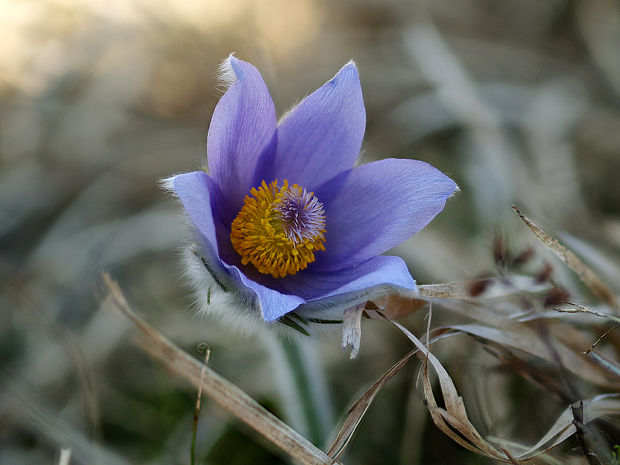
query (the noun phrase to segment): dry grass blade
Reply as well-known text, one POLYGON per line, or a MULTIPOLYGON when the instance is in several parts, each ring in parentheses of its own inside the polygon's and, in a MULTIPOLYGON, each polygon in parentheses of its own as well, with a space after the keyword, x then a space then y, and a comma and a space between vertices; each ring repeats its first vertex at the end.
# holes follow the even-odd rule
POLYGON ((506 454, 496 448, 483 438, 469 421, 463 401, 459 395, 451 378, 441 363, 427 348, 423 343, 408 330, 397 322, 387 319, 405 334, 413 343, 425 363, 423 380, 425 397, 428 403, 429 411, 434 422, 442 431, 458 443, 468 449, 483 455, 507 462, 512 461, 506 454), (428 370, 429 361, 437 374, 444 402, 446 409, 440 408, 434 396, 428 370))
MULTIPOLYGON (((448 329, 465 333, 493 342, 502 347, 516 349, 552 363, 554 362, 553 354, 549 350, 548 346, 535 331, 525 326, 518 326, 500 329, 477 324, 469 324, 467 325, 450 325, 443 328, 438 328, 435 332, 442 332, 448 329)), ((554 341, 554 349, 564 363, 567 370, 587 381, 612 388, 618 388, 618 381, 607 378, 602 370, 596 365, 591 364, 585 355, 571 350, 558 341, 554 341)))
MULTIPOLYGON (((530 461, 540 455, 549 451, 577 432, 572 406, 568 406, 558 419, 542 438, 534 446, 527 448, 520 446, 514 448, 524 451, 519 456, 507 450, 503 441, 495 441, 501 445, 499 449, 482 437, 469 420, 462 399, 459 395, 451 378, 443 366, 421 341, 403 326, 393 320, 386 318, 406 335, 413 343, 417 349, 418 357, 422 358, 425 364, 423 380, 425 397, 432 420, 445 434, 464 447, 479 454, 508 463, 518 464, 524 461, 530 461), (439 407, 433 391, 428 371, 429 362, 437 374, 444 403, 446 408, 439 407)), ((615 395, 602 395, 589 400, 583 401, 583 414, 579 422, 584 425, 597 418, 607 415, 620 415, 620 402, 615 395)))
MULTIPOLYGON (((423 285, 418 286, 418 297, 421 299, 456 299, 465 300, 479 297, 490 298, 507 297, 524 291, 531 292, 535 292, 542 291, 548 288, 548 285, 542 283, 535 278, 525 276, 513 275, 509 282, 501 278, 485 278, 478 280, 456 281, 444 283, 423 285)), ((387 315, 386 311, 382 313, 387 315)))
POLYGON ((586 355, 590 354, 603 339, 608 335, 620 327, 620 324, 616 324, 611 328, 606 331, 600 336, 592 344, 584 353, 586 355))
POLYGON ((558 240, 545 232, 541 229, 527 217, 521 213, 517 207, 513 205, 512 208, 534 234, 540 239, 542 243, 568 266, 577 273, 581 280, 590 288, 592 292, 604 302, 614 308, 618 309, 618 302, 615 296, 604 282, 586 265, 573 253, 560 244, 558 240))
POLYGON ((465 298, 469 296, 467 289, 467 281, 457 281, 455 282, 437 284, 423 285, 418 286, 418 290, 421 297, 434 298, 465 298))
POLYGON ((594 362, 606 370, 610 373, 619 378, 620 378, 620 366, 616 363, 610 360, 604 356, 595 352, 591 351, 587 351, 588 357, 594 362))
POLYGON ((341 457, 359 424, 367 410, 377 394, 389 380, 393 378, 405 365, 410 358, 418 351, 416 350, 410 352, 395 364, 373 384, 373 386, 364 393, 353 405, 349 410, 347 417, 336 437, 327 450, 327 454, 337 460, 341 457))
MULTIPOLYGON (((524 460, 533 458, 552 449, 577 432, 574 422, 573 406, 568 406, 544 436, 533 446, 527 451, 519 456, 519 459, 524 460)), ((600 417, 608 415, 616 415, 620 414, 620 400, 617 399, 617 395, 601 395, 589 400, 583 401, 583 417, 581 423, 584 425, 600 417)))
POLYGON ((108 291, 108 300, 111 305, 129 319, 141 333, 141 347, 153 357, 160 361, 169 369, 185 378, 196 387, 203 389, 203 393, 211 398, 219 405, 230 412, 296 461, 305 464, 331 464, 335 462, 323 452, 302 436, 269 412, 237 387, 206 366, 200 363, 172 343, 132 311, 119 287, 105 272, 102 279, 108 291))
POLYGON ((574 303, 569 303, 570 306, 566 307, 554 308, 555 311, 561 313, 582 313, 589 314, 603 318, 609 319, 617 323, 620 323, 620 317, 607 313, 598 311, 585 306, 574 303))
POLYGON ((423 306, 427 303, 425 300, 417 299, 410 296, 401 295, 393 293, 366 303, 366 308, 371 309, 375 309, 379 308, 385 314, 391 318, 396 319, 402 318, 412 313, 423 306))

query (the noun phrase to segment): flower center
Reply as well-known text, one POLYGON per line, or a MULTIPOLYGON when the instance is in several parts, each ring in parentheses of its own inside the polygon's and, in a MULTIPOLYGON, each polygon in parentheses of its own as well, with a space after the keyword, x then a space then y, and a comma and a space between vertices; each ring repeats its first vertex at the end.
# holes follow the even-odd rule
POLYGON ((246 196, 243 206, 231 226, 231 241, 234 249, 241 256, 243 265, 250 263, 261 273, 270 274, 276 278, 294 274, 306 268, 308 264, 315 261, 314 251, 324 250, 325 214, 323 206, 314 195, 297 185, 289 186, 285 179, 281 188, 275 180, 268 185, 264 180, 258 188, 251 188, 251 196, 246 196))

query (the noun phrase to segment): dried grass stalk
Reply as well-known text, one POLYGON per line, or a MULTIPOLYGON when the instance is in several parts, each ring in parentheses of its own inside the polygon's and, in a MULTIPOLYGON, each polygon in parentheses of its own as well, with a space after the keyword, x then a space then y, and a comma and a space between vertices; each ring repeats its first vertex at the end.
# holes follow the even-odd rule
POLYGON ((390 380, 405 366, 407 362, 418 350, 415 350, 410 352, 397 362, 378 379, 351 407, 347 412, 347 416, 341 428, 327 450, 327 454, 336 460, 343 455, 355 431, 359 425, 363 417, 373 401, 375 397, 386 384, 390 380))
POLYGON ((462 399, 459 395, 451 378, 440 362, 417 337, 397 322, 387 319, 410 339, 418 351, 418 356, 423 357, 423 376, 424 394, 433 422, 447 435, 464 447, 479 454, 508 463, 518 464, 524 462, 528 462, 548 452, 578 431, 576 424, 584 425, 601 416, 620 414, 620 401, 617 394, 601 395, 591 399, 579 401, 580 409, 583 413, 578 422, 574 415, 575 404, 569 405, 554 424, 536 444, 528 448, 518 447, 521 453, 517 454, 509 451, 501 441, 497 441, 499 448, 484 438, 470 422, 462 399), (437 374, 445 409, 440 407, 433 392, 428 369, 429 363, 437 374))
MULTIPOLYGON (((518 339, 524 335, 520 332, 506 335, 509 340, 498 339, 494 329, 477 325, 467 325, 439 328, 428 332, 430 344, 426 345, 404 327, 380 311, 366 310, 370 317, 388 320, 413 342, 415 349, 408 353, 388 370, 352 405, 340 430, 327 451, 330 456, 337 458, 343 455, 363 417, 378 393, 406 364, 414 354, 422 361, 424 395, 432 420, 439 429, 456 442, 470 451, 507 463, 518 464, 533 463, 537 460, 555 464, 560 462, 546 454, 570 437, 579 433, 578 425, 584 426, 593 420, 606 415, 620 415, 620 399, 618 394, 606 394, 568 405, 548 431, 532 446, 528 446, 504 439, 492 438, 484 438, 470 421, 464 404, 450 376, 441 363, 428 349, 431 344, 449 335, 462 331, 476 336, 505 348, 515 347, 515 342, 509 339, 513 336, 518 339), (444 408, 440 407, 432 388, 430 373, 428 368, 429 364, 437 374, 444 408), (579 418, 575 417, 576 405, 580 413, 579 418)), ((527 349, 527 345, 536 342, 536 338, 531 335, 525 338, 524 344, 519 344, 518 350, 527 349)), ((546 353, 543 346, 528 350, 533 354, 539 356, 546 353)), ((570 351, 562 351, 563 357, 570 351)))
POLYGON ((318 465, 335 464, 333 460, 309 441, 269 412, 236 386, 205 365, 200 363, 175 345, 147 323, 132 310, 117 283, 112 280, 108 274, 104 272, 103 281, 108 291, 107 302, 132 322, 139 331, 139 345, 148 354, 161 362, 172 371, 183 377, 222 407, 253 429, 279 449, 297 462, 310 465, 318 465))
POLYGON ((587 285, 593 293, 609 306, 616 309, 619 308, 617 299, 606 284, 585 264, 572 252, 564 247, 558 240, 541 229, 527 217, 521 213, 519 209, 514 205, 511 207, 540 241, 569 267, 578 274, 583 283, 587 285))

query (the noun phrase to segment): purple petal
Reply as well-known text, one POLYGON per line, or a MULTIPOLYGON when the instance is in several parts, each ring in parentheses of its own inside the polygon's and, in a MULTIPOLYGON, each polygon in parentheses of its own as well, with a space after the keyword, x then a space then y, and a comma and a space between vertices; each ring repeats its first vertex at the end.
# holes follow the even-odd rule
POLYGON ((280 292, 253 281, 235 266, 225 266, 236 281, 253 292, 265 321, 273 321, 296 309, 306 312, 315 313, 320 310, 322 314, 336 318, 340 317, 344 307, 366 301, 374 296, 390 291, 399 290, 417 291, 417 287, 404 262, 400 257, 388 256, 378 256, 356 267, 330 273, 308 272, 291 277, 280 283, 284 289, 280 292))
POLYGON ((203 172, 193 172, 175 176, 171 181, 172 187, 181 201, 198 233, 197 238, 200 243, 203 258, 209 266, 209 270, 212 275, 220 284, 229 283, 230 279, 224 268, 220 257, 217 239, 216 226, 211 205, 211 191, 215 188, 214 184, 207 174, 203 172))
POLYGON ((312 269, 332 271, 350 267, 383 253, 421 230, 443 209, 446 201, 458 188, 451 179, 429 164, 420 161, 401 159, 387 159, 358 167, 331 180, 317 190, 320 199, 325 199, 326 223, 326 251, 318 255, 312 269))
POLYGON ((273 137, 276 126, 276 118, 274 106, 267 88, 258 70, 250 64, 230 55, 229 62, 236 79, 218 103, 215 109, 209 129, 207 141, 207 153, 210 173, 223 194, 223 199, 217 199, 218 204, 225 203, 222 209, 224 213, 222 220, 227 221, 234 219, 227 217, 240 210, 244 197, 253 184, 255 167, 263 149, 273 137))
POLYGON ((273 321, 290 312, 306 301, 299 296, 282 293, 258 283, 245 275, 238 267, 234 266, 225 265, 228 271, 237 283, 247 290, 250 290, 255 298, 255 303, 261 311, 264 320, 268 322, 273 321))
POLYGON ((372 290, 378 287, 404 289, 413 291, 417 289, 414 281, 402 258, 393 256, 377 256, 356 266, 333 272, 325 272, 307 271, 294 276, 283 283, 288 292, 304 296, 308 303, 316 305, 325 299, 329 300, 332 304, 337 301, 344 301, 354 299, 363 299, 372 290))
POLYGON ((172 186, 182 203, 192 222, 199 231, 217 252, 217 245, 216 230, 213 219, 213 213, 211 207, 211 197, 209 189, 210 180, 208 175, 201 171, 197 171, 175 176, 172 180, 172 186))
POLYGON ((358 72, 354 64, 350 62, 338 72, 335 77, 306 98, 281 121, 277 130, 277 150, 273 164, 273 179, 287 179, 291 184, 297 183, 310 190, 319 184, 340 172, 351 168, 358 157, 365 129, 365 111, 358 72))

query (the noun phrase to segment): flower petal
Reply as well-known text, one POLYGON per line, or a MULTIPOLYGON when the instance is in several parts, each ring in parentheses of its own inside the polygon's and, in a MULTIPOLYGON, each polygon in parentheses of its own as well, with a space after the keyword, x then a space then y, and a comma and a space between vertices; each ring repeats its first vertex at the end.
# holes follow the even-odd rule
POLYGON ((350 267, 383 253, 421 230, 443 209, 446 201, 457 189, 456 184, 440 171, 425 162, 402 159, 386 159, 355 168, 334 178, 317 189, 317 194, 324 202, 326 214, 326 251, 317 255, 317 261, 313 266, 313 270, 332 271, 350 267))
POLYGON ((305 275, 303 281, 299 280, 295 288, 289 283, 289 291, 305 295, 313 295, 306 298, 308 302, 300 307, 296 312, 306 316, 320 316, 328 318, 340 318, 344 310, 390 292, 401 292, 416 293, 417 289, 415 282, 402 258, 394 256, 377 256, 357 266, 330 273, 310 272, 305 275))
POLYGON ((236 266, 231 266, 224 264, 228 271, 239 286, 241 291, 246 293, 249 289, 255 298, 254 303, 260 311, 265 321, 269 322, 273 321, 290 312, 306 301, 299 296, 282 293, 258 283, 248 277, 236 266))
POLYGON ((402 258, 393 256, 378 256, 357 266, 333 272, 326 272, 308 271, 294 276, 283 284, 288 292, 302 296, 308 301, 316 300, 341 294, 363 290, 379 285, 387 285, 406 289, 415 290, 415 283, 402 258))
POLYGON ((273 164, 273 179, 286 179, 292 184, 297 183, 310 190, 340 172, 351 168, 358 157, 364 133, 366 117, 358 71, 352 62, 343 67, 334 78, 306 98, 297 106, 279 123, 277 131, 278 138, 276 155, 273 164))
POLYGON ((364 303, 370 299, 388 292, 417 291, 416 285, 404 262, 400 257, 388 256, 378 256, 356 267, 331 273, 307 272, 280 281, 281 291, 265 286, 247 277, 238 267, 224 265, 237 283, 252 291, 256 299, 256 304, 266 321, 273 321, 294 310, 307 316, 325 316, 336 319, 342 316, 345 309, 360 303, 364 303))
POLYGON ((262 151, 272 138, 276 127, 276 118, 274 105, 267 88, 258 70, 250 64, 240 60, 231 55, 227 62, 236 79, 218 103, 215 109, 209 129, 207 141, 207 153, 210 173, 224 195, 223 199, 218 199, 218 206, 222 201, 226 204, 222 209, 225 213, 222 219, 228 221, 230 215, 240 210, 244 197, 254 183, 254 170, 262 151))
POLYGON ((218 245, 213 212, 211 206, 210 186, 213 191, 213 182, 206 173, 198 171, 175 176, 170 181, 171 186, 181 201, 190 219, 199 233, 201 252, 209 266, 209 270, 215 279, 222 284, 227 283, 229 279, 219 257, 218 245))
POLYGON ((192 222, 203 236, 207 239, 217 253, 217 244, 216 233, 211 206, 211 196, 209 190, 209 176, 205 173, 201 171, 197 171, 174 176, 171 181, 173 189, 180 199, 192 222))

